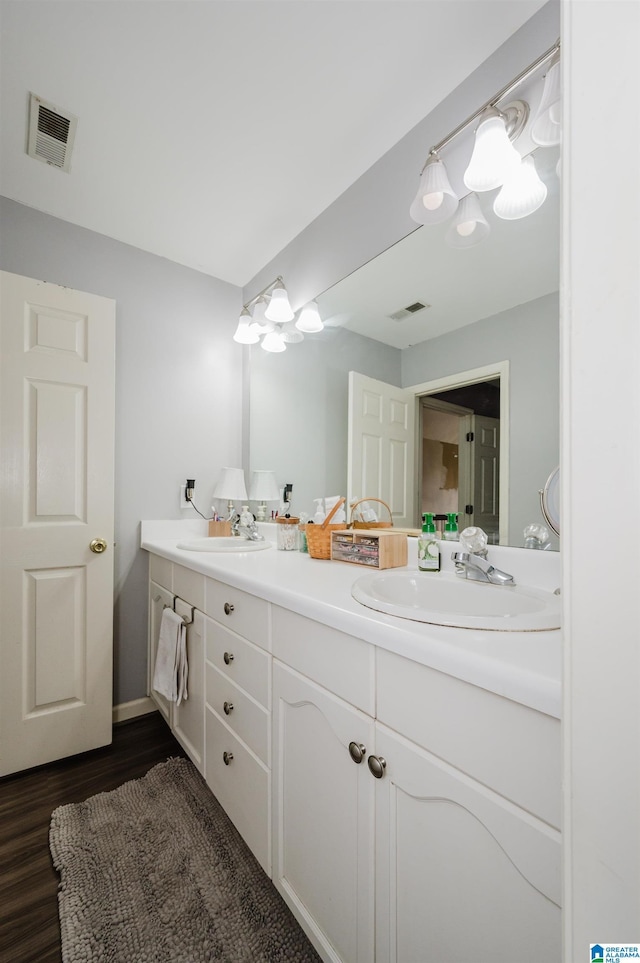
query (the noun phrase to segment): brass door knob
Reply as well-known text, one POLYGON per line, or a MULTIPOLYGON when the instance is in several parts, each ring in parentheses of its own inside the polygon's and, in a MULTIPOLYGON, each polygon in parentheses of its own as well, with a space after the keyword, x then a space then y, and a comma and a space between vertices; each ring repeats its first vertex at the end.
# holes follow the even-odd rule
POLYGON ((90 550, 96 554, 100 554, 106 551, 108 546, 106 540, 102 538, 94 538, 90 543, 90 550))

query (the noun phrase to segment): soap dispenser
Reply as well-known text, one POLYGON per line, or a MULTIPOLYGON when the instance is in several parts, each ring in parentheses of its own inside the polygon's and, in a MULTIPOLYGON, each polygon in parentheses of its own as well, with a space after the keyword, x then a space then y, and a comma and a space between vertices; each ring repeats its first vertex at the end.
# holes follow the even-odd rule
POLYGON ((422 532, 418 539, 418 567, 420 571, 426 571, 439 572, 440 568, 440 549, 436 534, 436 530, 433 513, 423 513, 423 521, 422 532))
POLYGON ((443 536, 444 540, 448 540, 457 541, 459 536, 458 534, 457 513, 447 513, 443 536))

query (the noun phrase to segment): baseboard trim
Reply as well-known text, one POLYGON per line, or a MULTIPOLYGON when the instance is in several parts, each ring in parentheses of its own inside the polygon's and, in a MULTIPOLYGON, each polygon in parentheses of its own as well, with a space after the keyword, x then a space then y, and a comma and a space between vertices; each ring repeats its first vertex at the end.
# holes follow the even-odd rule
POLYGON ((157 711, 157 706, 150 697, 143 697, 132 701, 114 706, 112 711, 114 724, 125 721, 157 711))

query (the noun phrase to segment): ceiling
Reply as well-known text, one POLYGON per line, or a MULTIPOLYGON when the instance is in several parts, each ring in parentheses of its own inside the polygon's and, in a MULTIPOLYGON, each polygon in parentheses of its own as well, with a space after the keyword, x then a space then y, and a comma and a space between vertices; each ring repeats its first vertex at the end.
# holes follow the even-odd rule
POLYGON ((0 193, 31 207, 243 287, 252 277, 543 5, 543 0, 311 0, 73 0, 2 0, 0 193), (69 174, 27 156, 25 150, 29 91, 79 117, 69 174))

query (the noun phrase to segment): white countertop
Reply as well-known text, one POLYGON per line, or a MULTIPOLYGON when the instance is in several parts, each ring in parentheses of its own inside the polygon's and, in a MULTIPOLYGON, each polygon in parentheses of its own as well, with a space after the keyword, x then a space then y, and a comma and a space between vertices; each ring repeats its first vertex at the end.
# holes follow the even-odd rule
MULTIPOLYGON (((177 549, 178 541, 207 535, 207 523, 200 520, 142 521, 141 544, 143 549, 341 631, 560 719, 561 695, 562 631, 522 632, 497 632, 444 627, 388 616, 365 607, 351 597, 351 587, 358 578, 372 570, 360 565, 312 558, 304 553, 279 551, 274 546, 264 551, 220 554, 177 549)), ((552 590, 559 586, 560 559, 558 553, 491 547, 489 558, 499 567, 511 572, 518 582, 552 590)), ((453 572, 449 549, 457 549, 457 543, 443 543, 442 570, 453 572)), ((417 570, 415 539, 409 539, 409 569, 417 570)), ((274 536, 274 525, 262 528, 269 538, 274 536)))

